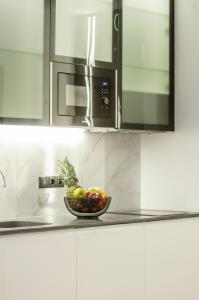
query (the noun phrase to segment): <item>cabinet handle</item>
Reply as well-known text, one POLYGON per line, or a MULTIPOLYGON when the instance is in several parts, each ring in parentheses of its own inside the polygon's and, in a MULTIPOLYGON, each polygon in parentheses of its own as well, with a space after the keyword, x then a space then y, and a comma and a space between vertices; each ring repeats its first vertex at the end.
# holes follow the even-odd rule
POLYGON ((118 33, 119 30, 118 26, 117 21, 119 17, 119 13, 116 13, 114 17, 114 27, 115 31, 117 31, 118 33))

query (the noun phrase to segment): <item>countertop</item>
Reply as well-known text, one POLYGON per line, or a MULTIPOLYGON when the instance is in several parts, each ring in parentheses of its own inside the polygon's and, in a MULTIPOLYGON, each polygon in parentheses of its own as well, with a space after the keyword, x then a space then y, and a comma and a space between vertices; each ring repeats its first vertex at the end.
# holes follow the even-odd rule
POLYGON ((73 216, 67 215, 41 216, 30 217, 20 218, 4 219, 0 219, 0 227, 1 227, 1 222, 25 221, 32 222, 43 222, 48 224, 36 226, 20 227, 5 228, 0 228, 0 236, 1 235, 13 234, 18 233, 23 233, 37 231, 53 230, 62 229, 69 229, 104 226, 136 223, 156 221, 178 219, 191 218, 195 217, 199 217, 199 212, 186 212, 150 210, 129 210, 127 211, 122 211, 110 212, 103 215, 98 218, 76 218, 73 216))

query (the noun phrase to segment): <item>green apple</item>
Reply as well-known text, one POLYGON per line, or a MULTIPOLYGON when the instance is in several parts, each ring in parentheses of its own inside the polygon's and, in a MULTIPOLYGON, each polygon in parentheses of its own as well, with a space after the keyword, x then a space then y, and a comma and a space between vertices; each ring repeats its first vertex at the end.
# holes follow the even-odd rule
POLYGON ((83 188, 76 188, 73 193, 73 195, 76 200, 80 200, 85 198, 86 196, 85 192, 83 188))
POLYGON ((96 187, 90 187, 88 190, 89 192, 94 193, 104 194, 105 192, 102 188, 96 187))

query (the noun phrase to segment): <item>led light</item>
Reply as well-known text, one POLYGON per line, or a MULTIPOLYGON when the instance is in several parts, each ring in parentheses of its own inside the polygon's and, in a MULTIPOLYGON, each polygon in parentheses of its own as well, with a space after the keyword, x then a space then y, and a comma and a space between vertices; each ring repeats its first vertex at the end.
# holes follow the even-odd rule
POLYGON ((55 128, 53 127, 25 126, 0 125, 0 142, 3 141, 9 143, 30 142, 28 143, 50 144, 48 143, 55 144, 59 143, 64 144, 78 144, 82 141, 84 134, 84 129, 78 128, 55 128))

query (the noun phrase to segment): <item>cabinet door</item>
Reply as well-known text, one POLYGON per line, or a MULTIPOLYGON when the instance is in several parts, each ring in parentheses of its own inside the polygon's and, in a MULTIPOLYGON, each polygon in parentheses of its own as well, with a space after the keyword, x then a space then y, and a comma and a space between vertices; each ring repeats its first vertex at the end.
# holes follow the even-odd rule
POLYGON ((0 236, 0 300, 53 300, 57 299, 62 300, 76 300, 76 266, 75 235, 73 231, 60 230, 53 232, 29 233, 4 236, 0 236))
POLYGON ((121 34, 122 48, 122 52, 119 76, 120 84, 120 92, 122 104, 121 117, 121 124, 118 125, 122 128, 143 129, 152 129, 173 130, 173 67, 173 36, 174 32, 173 23, 173 0, 150 0, 144 1, 124 0, 122 8, 122 30, 121 34), (120 75, 122 72, 122 80, 120 75))
POLYGON ((147 293, 146 300, 152 300, 198 300, 199 296, 198 282, 199 274, 199 218, 194 219, 174 220, 148 223, 146 226, 147 249, 146 264, 146 281, 147 293))
POLYGON ((48 76, 48 72, 49 32, 49 26, 50 14, 48 1, 42 0, 1 0, 0 3, 0 123, 11 124, 48 124, 49 104, 48 85, 49 87, 48 76))
POLYGON ((57 0, 53 0, 51 3, 51 12, 52 10, 51 23, 51 60, 59 62, 78 63, 82 63, 86 65, 113 66, 116 60, 117 40, 117 0, 57 0))
POLYGON ((144 241, 143 227, 142 224, 135 224, 132 226, 115 226, 111 228, 99 228, 79 230, 77 236, 77 300, 111 300, 109 299, 119 300, 123 299, 128 300, 136 299, 137 300, 145 300, 144 259, 145 246, 144 241))

